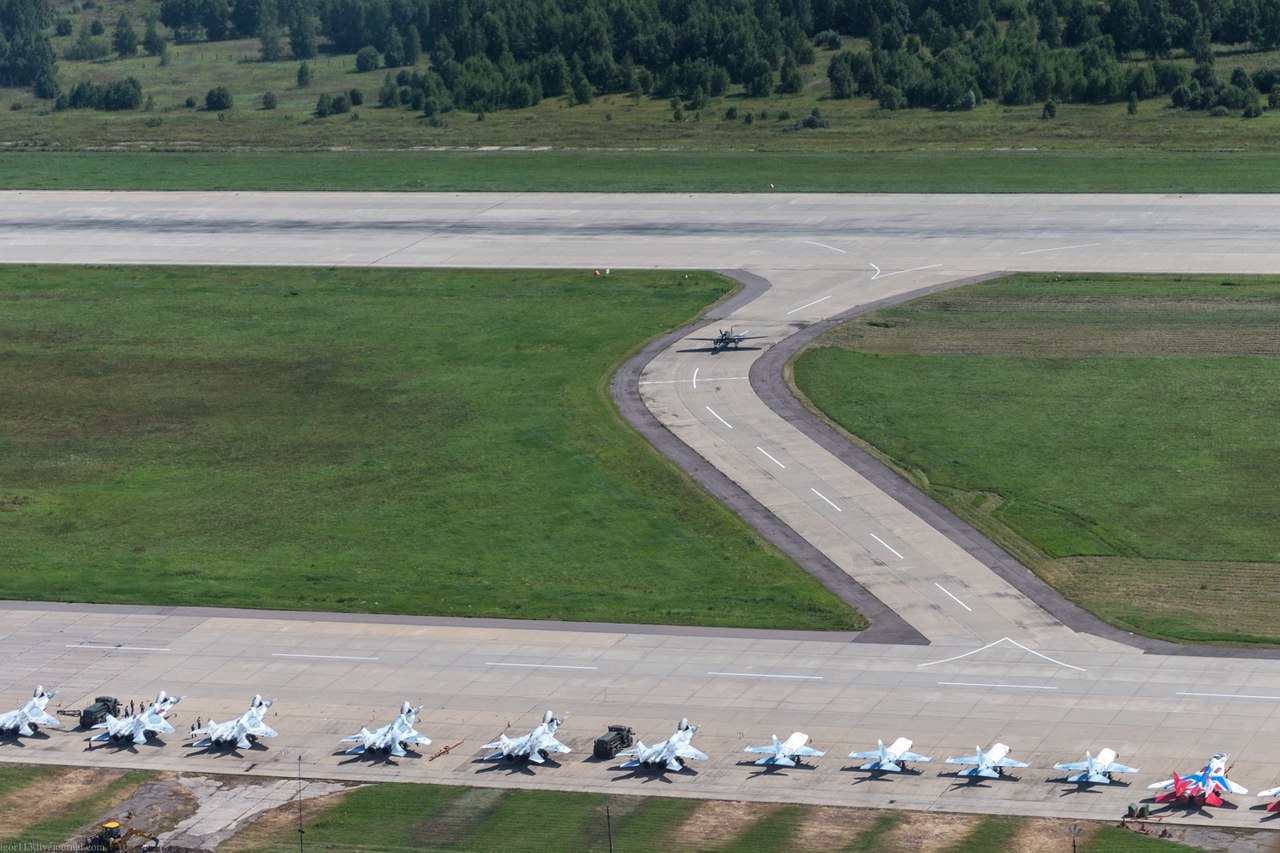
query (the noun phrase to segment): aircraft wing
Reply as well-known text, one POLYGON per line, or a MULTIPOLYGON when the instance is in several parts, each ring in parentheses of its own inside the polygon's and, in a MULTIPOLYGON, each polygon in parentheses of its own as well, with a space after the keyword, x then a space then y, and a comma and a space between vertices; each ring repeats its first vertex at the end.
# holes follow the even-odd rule
POLYGON ((1280 796, 1280 787, 1275 787, 1258 792, 1257 797, 1269 797, 1280 796))
POLYGON ((1175 780, 1171 778, 1157 783, 1153 783, 1148 786, 1148 789, 1161 789, 1173 787, 1175 780))
POLYGON ((1133 773, 1140 772, 1139 768, 1130 767, 1116 762, 1111 762, 1101 769, 1102 771, 1108 773, 1133 773))
POLYGON ((774 765, 789 767, 794 767, 797 763, 788 756, 771 754, 754 762, 757 765, 773 766, 774 765))
POLYGON ((1029 766, 1027 763, 1005 757, 991 763, 993 767, 1006 767, 1025 768, 1029 766))
POLYGON ((974 757, 954 758, 950 758, 946 759, 946 763, 961 765, 977 765, 981 762, 975 755, 974 757))
POLYGON ((244 724, 244 733, 247 735, 252 735, 256 737, 275 737, 279 734, 260 720, 255 720, 251 723, 244 724))
POLYGON ((770 745, 768 746, 748 747, 744 750, 746 753, 761 754, 776 754, 775 746, 770 745))
POLYGON ((1083 761, 1079 762, 1061 763, 1054 764, 1055 769, 1066 771, 1083 771, 1088 769, 1088 762, 1083 761))
POLYGON ((686 743, 678 746, 675 751, 675 757, 700 760, 708 760, 708 756, 690 745, 686 743))
POLYGON ((821 757, 825 755, 825 751, 821 751, 808 746, 802 746, 795 749, 791 754, 795 756, 810 757, 821 757))
POLYGON ((909 761, 914 762, 927 763, 932 761, 931 757, 918 754, 908 751, 904 751, 896 757, 896 761, 909 761))
POLYGON ((1217 775, 1210 776, 1210 781, 1220 789, 1233 793, 1242 795, 1248 793, 1248 789, 1241 785, 1223 776, 1217 775))

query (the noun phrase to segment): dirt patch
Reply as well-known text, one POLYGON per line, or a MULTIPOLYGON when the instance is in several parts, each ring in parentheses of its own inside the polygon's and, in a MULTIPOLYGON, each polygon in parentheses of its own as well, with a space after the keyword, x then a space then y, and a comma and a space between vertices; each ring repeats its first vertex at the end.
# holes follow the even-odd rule
POLYGON ((124 775, 124 771, 89 768, 70 768, 0 798, 0 841, 16 837, 28 828, 47 819, 50 815, 69 810, 69 806, 94 796, 124 775))
POLYGON ((892 829, 884 835, 881 849, 894 851, 898 853, 940 853, 957 845, 967 837, 982 818, 969 815, 938 813, 904 812, 901 821, 892 829))
POLYGON ((756 822, 777 810, 778 806, 771 804, 710 800, 699 804, 678 827, 667 836, 672 840, 679 839, 698 838, 701 847, 714 848, 726 845, 742 835, 756 822))
MULTIPOLYGON (((299 812, 296 802, 280 806, 264 813, 245 829, 218 846, 220 853, 233 853, 264 849, 297 829, 299 812)), ((309 824, 343 801, 351 791, 347 790, 303 801, 302 816, 304 824, 309 824)))
POLYGON ((444 843, 465 840, 476 826, 488 819, 489 815, 509 796, 510 791, 502 789, 470 788, 448 802, 428 820, 424 820, 418 828, 416 836, 421 842, 444 843))
POLYGON ((198 805, 196 797, 178 781, 179 774, 166 772, 142 784, 112 810, 112 815, 120 818, 129 824, 154 835, 172 829, 184 818, 194 813, 198 805))
POLYGON ((846 849, 861 835, 873 826, 882 813, 874 810, 824 806, 816 806, 810 808, 795 830, 794 837, 794 849, 819 853, 846 849))
POLYGON ((1064 849, 1070 838, 1066 828, 1074 823, 1081 827, 1081 833, 1077 840, 1079 844, 1087 847, 1089 838, 1097 831, 1100 825, 1073 821, 1065 819, 1031 819, 1023 823, 1009 840, 1007 850, 1011 853, 1040 853, 1045 850, 1064 849))

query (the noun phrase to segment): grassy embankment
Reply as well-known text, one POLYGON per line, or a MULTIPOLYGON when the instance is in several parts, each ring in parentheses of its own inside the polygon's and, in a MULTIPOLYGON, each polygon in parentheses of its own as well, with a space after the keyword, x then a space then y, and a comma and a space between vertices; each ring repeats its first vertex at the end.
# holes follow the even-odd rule
POLYGON ((620 421, 608 397, 607 381, 623 359, 649 337, 689 319, 730 289, 728 281, 709 274, 546 272, 277 269, 4 267, 0 269, 0 400, 0 530, 0 597, 11 598, 825 629, 859 628, 864 622, 687 480, 620 421))
POLYGON ((1107 277, 1019 275, 930 297, 863 317, 829 334, 795 363, 795 382, 816 407, 871 446, 917 484, 1001 543, 1070 598, 1122 628, 1181 641, 1280 644, 1274 617, 1280 604, 1280 487, 1272 463, 1280 449, 1274 424, 1280 412, 1280 336, 1280 280, 1212 277, 1107 277))
MULTIPOLYGON (((1046 841, 1064 839, 1067 821, 798 805, 709 801, 695 799, 389 783, 355 789, 303 803, 304 846, 317 850, 380 850, 490 851, 607 850, 610 836, 617 851, 701 850, 723 852, 785 849, 805 853, 876 853, 907 849, 938 853, 1001 849, 1044 849, 1046 841)), ((153 774, 79 768, 0 766, 0 806, 0 844, 52 845, 77 836, 105 816, 120 816, 139 804, 130 799, 153 774), (58 816, 50 818, 30 806, 32 796, 53 804, 58 816)), ((218 848, 224 851, 292 850, 297 845, 297 804, 290 803, 261 814, 218 848)), ((1125 853, 1186 849, 1098 823, 1081 822, 1081 853, 1125 853)), ((146 807, 128 823, 157 833, 190 816, 194 804, 180 796, 167 810, 155 791, 143 797, 146 807)))
MULTIPOLYGON (((886 114, 868 100, 833 101, 827 98, 826 50, 805 70, 807 86, 800 94, 750 99, 735 91, 676 122, 667 100, 610 95, 573 107, 557 97, 525 110, 446 115, 445 127, 432 127, 411 110, 378 108, 375 101, 386 70, 356 74, 353 56, 324 56, 313 62, 315 78, 305 89, 296 86, 297 61, 259 63, 256 40, 171 46, 168 66, 151 57, 60 63, 64 83, 136 76, 154 103, 152 110, 115 113, 74 110, 55 112, 21 89, 0 89, 0 106, 22 106, 0 112, 0 188, 699 191, 805 191, 1057 191, 1236 192, 1280 190, 1279 112, 1248 121, 1169 109, 1166 97, 1142 103, 1134 116, 1123 105, 1061 105, 1056 120, 1042 120, 1039 105, 1012 107, 990 102, 970 112, 903 111, 886 114), (367 102, 350 114, 315 118, 317 95, 355 89, 363 91, 367 102), (231 89, 235 105, 220 114, 203 110, 204 94, 219 83, 231 89), (782 129, 817 107, 832 127, 791 133, 782 129), (559 150, 484 152, 404 150, 488 146, 550 147, 559 150), (276 110, 261 110, 262 95, 269 90, 279 98, 276 110), (739 111, 736 121, 723 119, 729 106, 739 111), (150 149, 124 158, 119 150, 150 149), (194 96, 200 107, 184 106, 194 96)), ((1280 53, 1223 54, 1219 66, 1252 69, 1276 63, 1280 53)), ((112 21, 120 4, 108 3, 82 14, 112 21)), ((75 35, 53 40, 59 54, 75 35)))
MULTIPOLYGON (((622 851, 698 850, 719 853, 784 849, 804 853, 867 853, 905 849, 955 852, 1003 849, 1035 849, 1050 822, 1016 818, 949 815, 926 815, 862 809, 757 803, 725 803, 679 798, 392 784, 360 789, 315 807, 304 823, 306 845, 311 849, 339 851, 360 849, 454 851, 538 852, 548 850, 603 851, 611 849, 622 851)), ((1081 853, 1129 853, 1133 851, 1171 851, 1186 848, 1097 824, 1085 823, 1079 846, 1081 853)), ((296 845, 296 822, 289 825, 283 811, 243 830, 223 848, 229 851, 287 851, 296 845)), ((1054 822, 1055 836, 1067 836, 1054 822)))

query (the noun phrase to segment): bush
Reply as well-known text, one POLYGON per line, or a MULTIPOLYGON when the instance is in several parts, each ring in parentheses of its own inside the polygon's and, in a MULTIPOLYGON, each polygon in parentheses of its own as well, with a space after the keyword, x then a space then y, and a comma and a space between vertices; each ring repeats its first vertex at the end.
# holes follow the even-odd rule
POLYGON ((220 111, 232 108, 232 98, 231 94, 225 85, 220 85, 206 93, 205 104, 206 111, 220 111))
POLYGON ((306 62, 301 62, 297 72, 296 80, 298 88, 306 88, 311 82, 313 75, 310 65, 306 62))
POLYGON ((841 42, 839 34, 834 30, 829 29, 817 33, 813 38, 814 43, 819 47, 823 47, 829 50, 839 50, 841 42))
POLYGON ((1049 99, 1045 103, 1042 110, 1042 119, 1055 119, 1057 110, 1056 103, 1053 99, 1049 99))
POLYGON ((339 94, 332 97, 331 104, 331 110, 333 114, 344 114, 350 112, 350 103, 346 94, 339 94))
POLYGON ((1212 117, 1217 117, 1219 118, 1228 116, 1231 114, 1231 110, 1227 107, 1223 105, 1218 105, 1208 109, 1208 115, 1212 117))
POLYGON ((354 88, 349 91, 347 96, 352 107, 363 105, 365 99, 361 89, 354 88))
POLYGON ((103 35, 105 31, 105 28, 100 19, 94 19, 90 26, 90 33, 94 36, 99 36, 103 35))
POLYGON ((262 108, 265 110, 274 110, 277 106, 277 97, 273 91, 266 91, 262 97, 262 108))
POLYGON ((593 90, 589 81, 585 77, 581 77, 573 84, 573 104, 587 104, 591 103, 593 96, 593 90))
POLYGON ((362 73, 377 70, 381 63, 380 56, 376 48, 372 46, 366 46, 359 49, 356 55, 356 71, 362 73))
POLYGON ((724 119, 728 121, 735 121, 738 117, 738 111, 736 106, 729 106, 725 112, 724 119))
POLYGON ((318 98, 315 110, 315 115, 320 118, 328 117, 332 111, 332 96, 327 93, 322 93, 318 98))
POLYGON ((68 36, 72 34, 73 30, 73 26, 72 21, 68 18, 63 17, 58 19, 55 25, 55 32, 57 36, 68 36))
POLYGON ((188 96, 184 103, 185 107, 190 108, 195 108, 197 105, 197 99, 193 96, 188 96))

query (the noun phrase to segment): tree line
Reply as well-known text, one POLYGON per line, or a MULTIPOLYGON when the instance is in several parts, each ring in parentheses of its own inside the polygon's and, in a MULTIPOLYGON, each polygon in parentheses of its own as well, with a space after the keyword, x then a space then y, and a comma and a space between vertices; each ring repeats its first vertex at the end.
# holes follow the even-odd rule
MULTIPOLYGON (((1267 49, 1280 45, 1280 0, 920 0, 368 0, 159 0, 156 18, 180 41, 256 36, 264 60, 313 58, 323 38, 336 52, 357 54, 357 68, 412 69, 381 90, 379 103, 422 110, 428 117, 454 108, 478 112, 530 106, 545 98, 566 96, 576 104, 606 92, 677 99, 694 108, 738 85, 752 97, 800 91, 804 83, 800 68, 815 62, 815 44, 835 49, 852 38, 865 39, 866 49, 837 51, 826 69, 832 98, 870 97, 886 108, 967 109, 989 99, 1015 105, 1043 101, 1101 103, 1166 94, 1179 107, 1248 109, 1273 88, 1267 74, 1221 76, 1213 67, 1213 42, 1267 49), (1195 70, 1168 61, 1177 51, 1196 57, 1195 70)), ((13 21, 32 21, 26 31, 37 34, 49 24, 47 0, 2 0, 6 58, 16 53, 13 21)), ((140 40, 121 17, 111 42, 117 52, 136 50, 140 40)), ((150 52, 158 40, 153 21, 143 41, 150 52)), ((21 85, 31 85, 39 74, 25 73, 21 85)), ((41 53, 28 45, 21 56, 41 53)))

